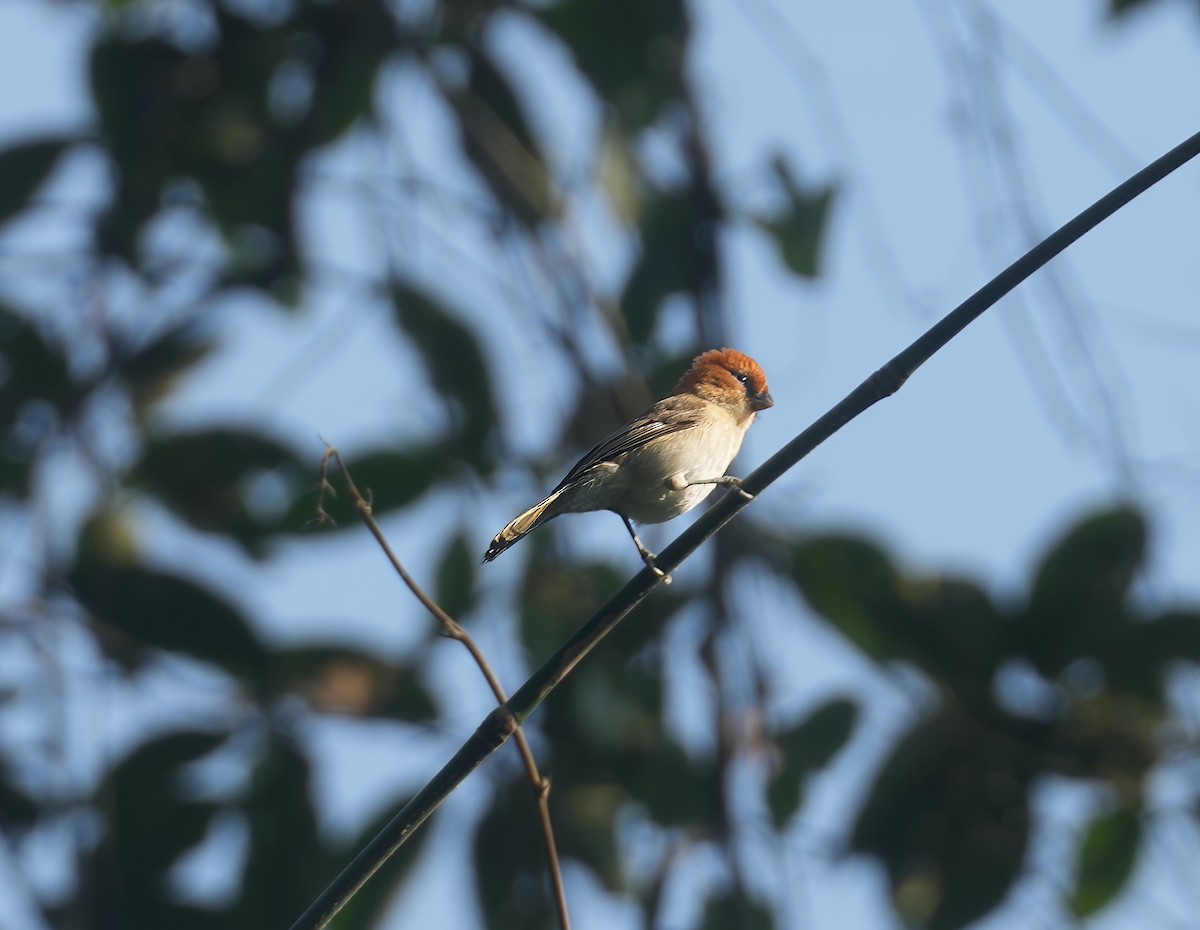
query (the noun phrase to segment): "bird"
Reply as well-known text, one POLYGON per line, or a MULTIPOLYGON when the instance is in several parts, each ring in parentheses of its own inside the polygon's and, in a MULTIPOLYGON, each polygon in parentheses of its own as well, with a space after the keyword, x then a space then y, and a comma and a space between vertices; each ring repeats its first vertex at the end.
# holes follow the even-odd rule
POLYGON ((669 394, 587 452, 545 498, 513 519, 493 538, 482 559, 488 563, 540 525, 563 514, 608 510, 620 516, 646 566, 669 584, 670 578, 657 567, 655 554, 645 547, 632 524, 660 524, 692 509, 720 485, 742 492, 740 480, 726 473, 757 413, 774 405, 763 369, 751 356, 724 347, 699 354, 669 394))

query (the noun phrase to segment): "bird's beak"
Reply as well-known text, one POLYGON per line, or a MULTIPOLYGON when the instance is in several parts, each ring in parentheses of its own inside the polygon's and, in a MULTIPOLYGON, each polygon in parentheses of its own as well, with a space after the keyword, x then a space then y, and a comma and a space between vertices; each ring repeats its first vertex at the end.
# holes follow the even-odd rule
POLYGON ((758 393, 750 395, 750 405, 753 410, 758 411, 764 410, 773 406, 774 402, 770 392, 763 391, 758 393))

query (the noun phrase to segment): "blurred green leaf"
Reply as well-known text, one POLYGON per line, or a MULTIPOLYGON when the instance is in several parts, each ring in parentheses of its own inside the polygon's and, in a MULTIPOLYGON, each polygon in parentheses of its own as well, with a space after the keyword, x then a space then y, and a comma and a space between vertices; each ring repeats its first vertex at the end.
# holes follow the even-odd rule
POLYGON ((401 667, 390 689, 384 693, 379 715, 388 719, 406 721, 416 723, 428 723, 436 717, 436 706, 432 697, 422 682, 419 667, 410 665, 401 667))
POLYGON ((171 120, 173 130, 159 141, 166 164, 165 181, 188 177, 199 185, 208 213, 227 243, 231 279, 267 289, 278 280, 297 277, 299 261, 294 235, 292 197, 296 183, 296 171, 305 149, 304 141, 274 120, 270 105, 271 82, 281 65, 290 58, 288 44, 294 34, 287 19, 277 24, 251 20, 221 4, 212 8, 219 41, 204 53, 190 55, 172 70, 169 95, 158 102, 164 123, 171 120))
POLYGON ((1139 635, 1150 644, 1153 652, 1160 663, 1175 661, 1186 661, 1200 664, 1200 611, 1172 610, 1140 626, 1139 635))
POLYGON ((697 267, 695 251, 692 245, 699 219, 694 200, 686 190, 658 196, 646 203, 640 230, 641 251, 627 282, 620 303, 632 341, 640 345, 648 342, 655 329, 657 315, 663 300, 672 294, 690 289, 696 277, 697 267))
POLYGON ((24 208, 36 190, 47 177, 69 143, 61 139, 46 139, 22 143, 0 150, 0 227, 24 208))
POLYGON ((455 432, 445 451, 458 454, 483 475, 490 474, 495 462, 489 443, 497 425, 497 415, 485 358, 476 336, 435 298, 408 285, 399 284, 392 290, 396 319, 421 354, 435 388, 452 406, 455 412, 455 432))
POLYGON ((858 710, 856 703, 848 698, 839 698, 826 703, 792 727, 774 736, 773 740, 784 754, 790 766, 807 771, 813 771, 825 767, 847 742, 852 734, 857 720, 858 710))
POLYGON ((435 716, 435 705, 420 680, 418 670, 411 666, 390 663, 379 658, 338 645, 312 645, 275 651, 271 657, 269 679, 279 693, 301 693, 317 711, 364 716, 372 716, 425 723, 435 716))
POLYGON ((376 73, 397 44, 396 24, 382 0, 348 0, 335 4, 295 4, 281 17, 245 17, 226 4, 213 5, 216 39, 201 51, 185 51, 162 39, 113 29, 92 48, 91 75, 100 131, 116 169, 116 195, 101 230, 101 247, 137 267, 137 242, 146 223, 158 213, 168 189, 180 179, 194 180, 203 194, 205 210, 225 238, 229 262, 227 281, 267 288, 280 299, 294 294, 301 269, 293 219, 293 201, 299 168, 308 152, 339 137, 361 118, 368 118, 376 73), (280 106, 281 74, 308 75, 310 90, 280 106))
POLYGON ((1119 18, 1139 8, 1149 5, 1150 0, 1109 0, 1109 7, 1108 11, 1111 18, 1119 18))
POLYGON ((212 347, 211 341, 194 325, 189 324, 171 329, 133 350, 119 354, 116 363, 117 375, 132 397, 135 410, 140 414, 170 391, 176 379, 205 357, 212 347))
MULTIPOLYGON (((475 834, 473 854, 480 907, 487 927, 493 930, 544 930, 555 925, 553 905, 548 892, 547 866, 532 789, 528 780, 520 776, 510 778, 495 792, 488 810, 479 824, 475 834)), ((557 816, 554 824, 558 832, 557 816)))
POLYGON ((72 418, 86 396, 85 392, 71 377, 69 362, 63 351, 28 320, 11 308, 0 302, 0 494, 23 498, 31 494, 30 479, 35 459, 44 441, 54 436, 64 420, 72 418))
POLYGON ((1070 901, 1071 908, 1076 917, 1086 918, 1107 906, 1124 888, 1133 871, 1141 837, 1141 810, 1135 806, 1122 805, 1099 815, 1092 821, 1081 842, 1079 854, 1079 874, 1070 901))
POLYGON ((1015 618, 1013 640, 1015 648, 1030 658, 1042 673, 1051 678, 1080 657, 1113 657, 1118 665, 1131 618, 1125 603, 1129 588, 1145 556, 1147 528, 1140 514, 1129 508, 1117 508, 1086 519, 1072 530, 1051 550, 1037 571, 1026 610, 1015 618))
MULTIPOLYGON (((547 657, 575 630, 579 623, 621 587, 630 575, 642 567, 634 547, 629 547, 629 561, 620 567, 606 561, 565 561, 556 549, 551 532, 543 528, 521 542, 528 555, 519 589, 519 602, 522 640, 530 655, 539 659, 547 657)), ((603 648, 616 652, 616 661, 625 661, 661 639, 665 625, 676 612, 690 602, 693 595, 680 589, 661 587, 637 607, 628 621, 619 625, 607 638, 603 648)), ((618 537, 628 538, 618 520, 614 517, 610 529, 618 537)))
POLYGON ((157 39, 130 40, 112 34, 99 40, 92 50, 90 82, 97 113, 100 134, 116 170, 114 198, 100 229, 100 247, 136 266, 138 236, 144 224, 157 212, 164 187, 175 171, 169 151, 169 142, 185 132, 186 115, 179 110, 176 91, 191 99, 206 92, 215 79, 205 59, 196 59, 190 80, 184 66, 190 59, 175 46, 157 39))
POLYGON ((233 908, 230 925, 243 928, 288 926, 306 909, 325 880, 326 854, 320 844, 311 786, 311 765, 293 736, 272 729, 257 747, 249 784, 237 804, 247 827, 249 845, 238 898, 233 908))
POLYGON ((16 783, 13 779, 7 764, 0 766, 0 827, 9 837, 18 837, 35 824, 40 815, 42 806, 38 799, 16 783))
POLYGON ((550 801, 560 853, 589 867, 609 890, 621 889, 624 881, 615 838, 619 812, 634 803, 651 816, 661 816, 672 822, 710 823, 723 817, 718 790, 712 791, 711 765, 691 761, 662 729, 662 672, 652 653, 623 661, 602 644, 585 665, 579 666, 540 711, 542 731, 553 755, 539 760, 555 782, 550 801))
POLYGON ((1126 595, 1135 573, 1144 560, 1147 538, 1147 527, 1141 515, 1133 509, 1120 508, 1089 517, 1069 532, 1061 542, 1051 550, 1037 572, 1032 593, 1034 605, 1047 610, 1061 604, 1072 605, 1078 602, 1121 602, 1126 595))
POLYGON ((96 880, 86 901, 93 926, 151 930, 165 926, 191 928, 204 925, 202 916, 176 901, 167 879, 172 867, 204 838, 218 809, 214 802, 191 797, 183 775, 186 767, 215 750, 226 738, 225 734, 181 731, 156 738, 138 747, 116 766, 96 793, 96 802, 105 813, 106 825, 103 840, 92 854, 88 873, 96 880))
POLYGON ((1001 902, 1021 870, 1029 838, 1028 791, 1037 766, 1033 752, 1013 739, 1000 740, 965 714, 946 709, 936 718, 921 723, 899 743, 878 775, 867 800, 858 813, 851 840, 853 850, 877 855, 888 872, 897 909, 904 923, 939 930, 956 930, 987 914, 1001 902))
POLYGON ((145 658, 144 651, 147 646, 181 653, 210 664, 243 681, 257 681, 266 665, 266 652, 244 617, 223 599, 195 583, 176 576, 135 565, 115 562, 102 556, 86 543, 68 577, 81 604, 99 621, 132 639, 132 648, 114 648, 103 640, 109 655, 128 665, 139 665, 145 658))
POLYGON ((458 619, 465 615, 475 604, 475 575, 479 558, 464 530, 455 535, 448 543, 439 560, 435 585, 435 602, 453 618, 458 619))
MULTIPOLYGON (((123 795, 129 800, 135 800, 146 793, 163 801, 185 794, 185 787, 179 779, 183 769, 213 752, 227 739, 227 735, 219 732, 195 731, 177 731, 151 740, 138 746, 114 768, 110 776, 113 781, 111 789, 117 792, 118 799, 123 795)), ((103 789, 98 796, 102 798, 107 795, 103 789)), ((147 819, 146 826, 153 826, 153 821, 147 819)))
POLYGON ((290 199, 295 163, 301 152, 283 150, 267 124, 267 86, 280 53, 279 38, 217 7, 215 11, 220 41, 207 53, 190 54, 161 39, 108 34, 93 49, 91 75, 101 132, 116 169, 116 194, 101 230, 101 247, 137 268, 139 235, 148 221, 157 214, 169 184, 186 177, 198 182, 214 220, 233 245, 239 226, 258 223, 263 232, 253 253, 234 247, 232 257, 241 274, 296 265, 288 250, 291 239, 290 199))
POLYGON ((723 835, 726 824, 721 776, 713 760, 691 757, 664 732, 647 753, 640 753, 628 768, 622 767, 617 769, 632 799, 641 806, 656 824, 665 827, 678 827, 705 831, 708 835, 723 835))
POLYGON ((18 498, 28 497, 30 490, 30 481, 32 462, 29 456, 19 449, 12 449, 8 447, 18 445, 9 437, 0 437, 3 444, 0 448, 0 497, 11 496, 18 498))
POLYGON ((1067 704, 1053 731, 1054 741, 1047 762, 1057 771, 1072 777, 1110 780, 1126 791, 1140 785, 1160 759, 1160 738, 1165 709, 1161 700, 1107 688, 1093 690, 1067 704))
POLYGON ((564 41, 585 76, 624 127, 641 130, 652 123, 672 104, 684 100, 684 59, 690 26, 686 5, 680 0, 660 0, 649 4, 640 0, 610 0, 601 4, 583 0, 562 0, 536 9, 536 15, 564 41))
POLYGON ((801 806, 805 784, 813 774, 826 766, 851 737, 858 715, 857 705, 851 700, 843 698, 827 702, 806 718, 784 731, 775 735, 773 741, 783 754, 782 764, 767 784, 767 801, 777 826, 781 827, 801 806))
POLYGON ((806 773, 799 769, 782 763, 778 771, 773 773, 765 788, 765 800, 775 826, 780 829, 802 808, 806 783, 806 773))
POLYGON ((977 710, 993 705, 992 683, 997 668, 1006 657, 1007 618, 1001 615, 986 592, 975 584, 954 578, 906 582, 903 591, 908 608, 907 627, 900 632, 910 659, 922 667, 932 678, 951 687, 958 699, 977 710))
POLYGON ((325 144, 340 137, 360 120, 370 120, 373 115, 373 96, 377 74, 404 40, 387 4, 378 0, 345 0, 332 4, 310 3, 304 5, 298 36, 290 40, 291 47, 302 46, 298 38, 321 43, 314 75, 313 98, 304 124, 299 130, 303 134, 304 148, 325 144))
POLYGON ((606 563, 590 562, 582 565, 566 562, 554 553, 549 532, 544 527, 521 542, 530 555, 518 590, 522 640, 527 651, 539 661, 549 656, 592 611, 621 586, 625 579, 614 567, 606 563))
MULTIPOLYGON (((616 661, 621 662, 655 653, 661 645, 667 624, 680 610, 695 602, 696 594, 681 588, 660 586, 652 596, 642 601, 625 621, 608 635, 606 647, 614 653, 616 661)), ((642 568, 640 560, 634 552, 631 564, 620 578, 620 584, 624 584, 630 575, 642 568)))
POLYGON ((229 536, 253 555, 263 556, 265 542, 272 536, 296 528, 288 522, 292 504, 305 488, 311 487, 316 474, 316 463, 305 464, 285 447, 259 434, 228 428, 215 428, 149 439, 128 480, 156 495, 166 506, 197 529, 229 536))
POLYGON ((83 393, 71 378, 69 361, 63 349, 47 338, 40 329, 12 308, 0 303, 0 428, 13 423, 21 411, 28 403, 39 400, 49 403, 63 416, 70 416, 82 401, 83 393))
POLYGON ((898 636, 907 625, 908 611, 901 596, 899 576, 881 549, 861 539, 828 536, 797 544, 792 551, 792 573, 801 592, 814 610, 830 621, 868 655, 879 660, 896 658, 904 655, 898 636))
POLYGON ((664 736, 662 730, 662 684, 659 657, 655 654, 639 656, 634 660, 619 661, 604 644, 593 655, 597 661, 586 671, 577 669, 570 682, 560 687, 560 707, 545 712, 544 731, 556 738, 555 747, 565 755, 557 764, 579 764, 608 771, 617 782, 632 786, 638 777, 638 772, 664 736))
POLYGON ((547 170, 525 116, 520 100, 501 71, 483 50, 468 43, 460 48, 469 61, 466 86, 445 88, 446 97, 456 116, 463 150, 482 177, 499 203, 513 216, 527 227, 534 227, 555 212, 554 195, 547 170))
POLYGON ((623 889, 625 880, 617 844, 616 828, 621 814, 630 801, 627 791, 613 781, 610 771, 602 768, 586 769, 573 764, 568 775, 556 762, 551 770, 555 786, 551 794, 551 809, 560 855, 590 869, 602 886, 613 893, 623 889))
POLYGON ((730 891, 707 900, 701 930, 772 930, 776 925, 773 913, 761 903, 751 900, 739 891, 730 891))
POLYGON ((755 220, 772 238, 783 261, 792 272, 803 277, 812 278, 819 274, 821 250, 834 193, 832 186, 803 186, 795 178, 785 162, 777 158, 774 163, 774 170, 787 198, 786 206, 773 215, 755 220))

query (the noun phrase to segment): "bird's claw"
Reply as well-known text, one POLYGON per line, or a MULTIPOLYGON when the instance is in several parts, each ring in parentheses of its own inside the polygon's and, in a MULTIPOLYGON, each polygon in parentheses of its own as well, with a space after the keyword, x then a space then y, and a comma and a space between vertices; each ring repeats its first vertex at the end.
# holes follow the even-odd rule
POLYGON ((659 577, 664 585, 670 585, 672 580, 671 576, 658 567, 653 556, 647 555, 644 559, 645 564, 653 573, 659 577))
POLYGON ((756 495, 744 489, 741 479, 730 476, 725 476, 725 478, 720 482, 734 491, 746 501, 753 501, 756 495))

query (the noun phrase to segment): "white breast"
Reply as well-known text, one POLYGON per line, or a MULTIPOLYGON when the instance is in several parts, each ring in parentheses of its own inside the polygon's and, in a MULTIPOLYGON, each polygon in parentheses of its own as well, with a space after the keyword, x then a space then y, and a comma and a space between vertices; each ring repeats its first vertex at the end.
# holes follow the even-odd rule
POLYGON ((625 487, 633 492, 626 496, 624 511, 626 516, 639 523, 660 523, 686 512, 695 507, 715 489, 715 484, 688 484, 693 481, 723 477, 739 449, 746 430, 753 420, 752 416, 740 425, 730 416, 715 420, 711 425, 697 427, 656 440, 626 457, 620 466, 625 487))

